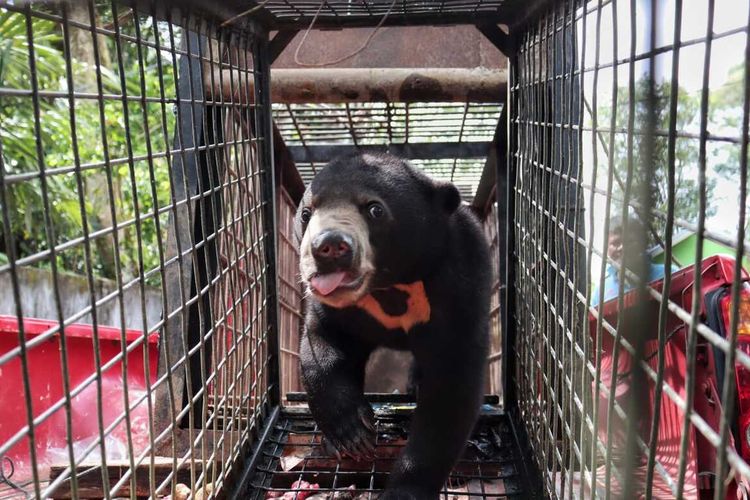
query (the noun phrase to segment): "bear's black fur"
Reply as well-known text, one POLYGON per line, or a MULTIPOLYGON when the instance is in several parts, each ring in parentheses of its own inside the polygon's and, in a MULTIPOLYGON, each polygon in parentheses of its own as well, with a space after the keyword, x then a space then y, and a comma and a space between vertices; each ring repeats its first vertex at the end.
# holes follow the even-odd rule
MULTIPOLYGON (((365 365, 372 350, 379 345, 412 351, 419 374, 417 404, 407 445, 391 472, 383 499, 435 499, 462 450, 478 416, 483 394, 488 351, 488 330, 491 270, 489 250, 482 228, 468 207, 460 205, 460 196, 454 185, 435 181, 394 156, 365 154, 337 158, 319 172, 306 191, 296 216, 296 234, 302 240, 306 227, 304 220, 325 207, 355 206, 366 223, 375 268, 366 291, 388 316, 399 316, 408 309, 405 302, 409 294, 394 286, 421 282, 429 305, 427 316, 407 327, 387 327, 359 303, 336 308, 322 303, 313 293, 308 299, 301 349, 302 380, 308 393, 311 412, 329 443, 340 452, 355 457, 370 457, 374 443, 373 412, 363 395, 365 365), (385 208, 385 214, 376 219, 367 215, 373 199, 385 208)), ((302 281, 309 284, 309 276, 302 276, 302 281)))

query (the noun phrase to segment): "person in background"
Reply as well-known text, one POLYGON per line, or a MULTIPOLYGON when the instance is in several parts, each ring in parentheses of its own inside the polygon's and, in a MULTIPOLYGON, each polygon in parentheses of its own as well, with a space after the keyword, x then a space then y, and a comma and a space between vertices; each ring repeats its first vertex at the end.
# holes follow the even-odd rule
MULTIPOLYGON (((624 224, 622 217, 615 217, 610 220, 607 253, 610 260, 607 264, 604 279, 604 302, 610 300, 618 296, 621 276, 623 267, 633 270, 635 262, 631 262, 635 256, 632 252, 627 250, 630 246, 636 244, 635 235, 639 234, 642 225, 637 219, 630 217, 627 222, 627 230, 628 234, 624 234, 623 228, 624 224), (627 254, 630 262, 624 262, 624 258, 627 254), (620 269, 614 266, 611 261, 617 263, 620 269)), ((664 278, 665 273, 665 264, 649 262, 647 283, 664 278)), ((596 307, 599 303, 599 284, 594 284, 591 297, 591 305, 596 307)), ((624 293, 635 287, 632 280, 625 279, 624 293)), ((677 271, 674 265, 669 272, 677 271)))

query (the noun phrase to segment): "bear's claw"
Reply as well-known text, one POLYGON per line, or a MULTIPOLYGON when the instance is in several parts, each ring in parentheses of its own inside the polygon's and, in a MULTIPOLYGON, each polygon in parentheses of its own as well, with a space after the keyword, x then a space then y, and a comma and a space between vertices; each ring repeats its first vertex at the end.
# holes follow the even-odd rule
POLYGON ((325 438, 324 442, 327 450, 339 460, 343 455, 358 461, 362 459, 372 459, 375 455, 375 440, 376 434, 373 422, 373 413, 371 407, 367 405, 359 408, 348 416, 341 414, 331 426, 320 426, 325 438))

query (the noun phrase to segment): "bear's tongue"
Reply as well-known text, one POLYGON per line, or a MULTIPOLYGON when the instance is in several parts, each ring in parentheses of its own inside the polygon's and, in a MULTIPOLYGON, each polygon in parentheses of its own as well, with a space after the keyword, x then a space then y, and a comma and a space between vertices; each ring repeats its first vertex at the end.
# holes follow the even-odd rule
POLYGON ((346 275, 345 271, 340 271, 321 275, 317 275, 311 279, 311 286, 320 294, 325 296, 328 295, 341 285, 346 275))

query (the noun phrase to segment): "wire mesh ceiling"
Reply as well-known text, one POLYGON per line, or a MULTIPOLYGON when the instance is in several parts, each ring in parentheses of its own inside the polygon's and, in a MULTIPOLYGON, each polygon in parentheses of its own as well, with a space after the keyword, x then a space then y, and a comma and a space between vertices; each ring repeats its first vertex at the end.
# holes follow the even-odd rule
POLYGON ((438 19, 444 23, 450 20, 485 20, 489 17, 498 17, 507 5, 517 3, 504 0, 483 0, 423 1, 413 2, 390 0, 329 0, 322 3, 315 1, 303 1, 273 0, 264 4, 264 8, 273 15, 274 19, 280 24, 308 23, 316 16, 316 24, 331 25, 373 24, 378 22, 385 16, 394 21, 412 21, 422 19, 426 22, 438 19))
POLYGON ((473 197, 481 176, 489 146, 495 132, 501 109, 497 104, 471 103, 350 103, 346 104, 274 104, 275 122, 287 145, 297 159, 301 157, 312 161, 297 161, 297 166, 304 181, 308 183, 326 161, 319 161, 318 155, 312 158, 311 150, 320 146, 330 146, 325 152, 342 153, 357 147, 419 145, 411 161, 434 178, 452 181, 458 186, 464 199, 470 201, 473 197))

